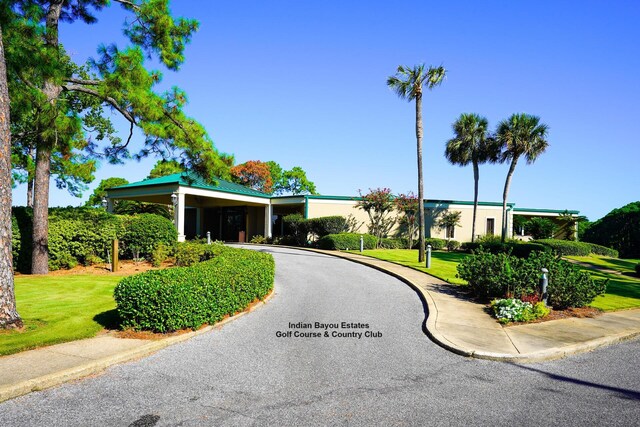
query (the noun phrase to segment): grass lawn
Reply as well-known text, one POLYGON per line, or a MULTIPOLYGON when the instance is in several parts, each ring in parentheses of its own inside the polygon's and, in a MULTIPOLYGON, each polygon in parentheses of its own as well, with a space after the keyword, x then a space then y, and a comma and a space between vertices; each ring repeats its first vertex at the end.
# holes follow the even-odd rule
POLYGON ((0 356, 42 346, 91 337, 103 328, 105 324, 112 324, 114 317, 115 302, 113 298, 113 289, 122 276, 100 275, 87 275, 31 276, 15 276, 15 289, 18 311, 26 325, 23 331, 0 331, 0 356))
POLYGON ((585 257, 569 256, 568 258, 600 267, 618 271, 623 274, 620 275, 608 273, 584 267, 584 269, 590 272, 594 279, 610 279, 605 295, 597 297, 590 306, 607 311, 640 307, 640 278, 635 275, 635 266, 640 260, 634 259, 619 259, 592 255, 585 257))
MULTIPOLYGON (((459 262, 464 258, 468 256, 468 254, 458 252, 432 251, 432 257, 431 268, 427 269, 424 263, 418 263, 418 250, 400 249, 379 249, 377 250, 364 250, 362 254, 368 256, 410 267, 434 276, 453 284, 466 284, 465 281, 456 277, 457 272, 456 267, 459 262)), ((354 253, 361 253, 358 251, 350 251, 354 253)))

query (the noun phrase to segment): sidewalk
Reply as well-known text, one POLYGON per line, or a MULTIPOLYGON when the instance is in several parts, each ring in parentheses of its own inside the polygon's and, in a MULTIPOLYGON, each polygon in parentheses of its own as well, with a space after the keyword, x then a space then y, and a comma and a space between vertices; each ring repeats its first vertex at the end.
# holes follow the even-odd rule
POLYGON ((602 314, 594 318, 571 318, 516 326, 504 327, 484 311, 486 306, 471 301, 458 291, 458 287, 411 268, 365 256, 343 252, 317 250, 320 252, 336 256, 369 266, 393 275, 407 283, 422 295, 428 307, 428 315, 426 323, 427 332, 434 341, 446 349, 464 356, 500 361, 526 363, 552 360, 592 350, 596 348, 624 341, 640 335, 640 309, 627 310, 602 314))
MULTIPOLYGON (((522 363, 554 360, 632 338, 640 334, 640 309, 629 310, 603 314, 595 318, 581 319, 573 318, 504 328, 486 313, 484 305, 469 301, 456 286, 410 268, 364 256, 344 252, 307 249, 316 252, 339 257, 369 266, 393 275, 413 287, 422 297, 429 309, 425 327, 431 339, 444 348, 464 356, 501 361, 522 363)), ((0 357, 0 402, 34 391, 43 389, 101 372, 109 366, 147 356, 165 347, 222 326, 262 305, 258 304, 246 311, 217 324, 199 330, 154 341, 118 338, 112 333, 88 339, 55 345, 7 356, 0 357)))

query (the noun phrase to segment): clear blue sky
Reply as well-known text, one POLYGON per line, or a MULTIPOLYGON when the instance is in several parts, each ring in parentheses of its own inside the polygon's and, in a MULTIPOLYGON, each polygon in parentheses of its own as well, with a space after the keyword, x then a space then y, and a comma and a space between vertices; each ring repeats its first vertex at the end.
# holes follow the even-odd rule
MULTIPOLYGON (((173 1, 174 13, 199 19, 201 27, 186 51, 186 62, 178 74, 164 70, 164 84, 183 87, 189 95, 188 113, 204 125, 219 150, 235 154, 238 163, 248 160, 275 160, 285 168, 303 166, 322 195, 355 195, 360 188, 390 187, 394 193, 417 190, 413 104, 403 101, 386 87, 386 79, 399 64, 443 64, 448 70, 447 81, 424 97, 424 152, 425 198, 436 199, 473 200, 473 169, 449 165, 443 155, 445 142, 451 137, 451 123, 463 112, 475 112, 487 117, 492 127, 515 111, 538 115, 550 127, 548 151, 534 164, 518 163, 508 199, 519 207, 579 210, 593 220, 624 204, 638 200, 640 146, 637 129, 640 122, 640 1, 497 1, 303 1, 173 1)), ((61 24, 61 40, 78 62, 94 55, 98 44, 116 42, 122 47, 121 26, 123 13, 117 5, 99 14, 98 25, 61 24)), ((156 159, 119 166, 102 165, 93 184, 81 200, 51 186, 51 206, 81 205, 103 177, 120 176, 134 182, 145 178, 156 159)), ((508 165, 485 165, 480 168, 480 200, 500 202, 508 165)), ((24 205, 26 189, 22 186, 14 190, 14 204, 24 205)), ((124 135, 129 126, 117 122, 124 135)))

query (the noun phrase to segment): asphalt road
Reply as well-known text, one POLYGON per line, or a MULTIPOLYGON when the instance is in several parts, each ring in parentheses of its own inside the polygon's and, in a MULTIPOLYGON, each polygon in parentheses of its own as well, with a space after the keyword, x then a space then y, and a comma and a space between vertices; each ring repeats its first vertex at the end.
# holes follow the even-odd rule
POLYGON ((425 310, 415 291, 396 279, 358 264, 324 255, 281 248, 262 248, 274 254, 276 261, 276 295, 267 305, 215 331, 171 347, 142 360, 113 367, 101 375, 32 394, 0 404, 0 423, 4 426, 40 426, 265 425, 638 425, 640 418, 640 339, 556 362, 522 365, 467 359, 450 353, 431 342, 423 332, 425 310), (294 337, 296 333, 319 333, 321 337, 294 337), (314 323, 338 323, 338 327, 325 329, 314 323), (298 323, 310 323, 312 328, 298 328, 298 323), (343 328, 342 321, 354 327, 343 328))

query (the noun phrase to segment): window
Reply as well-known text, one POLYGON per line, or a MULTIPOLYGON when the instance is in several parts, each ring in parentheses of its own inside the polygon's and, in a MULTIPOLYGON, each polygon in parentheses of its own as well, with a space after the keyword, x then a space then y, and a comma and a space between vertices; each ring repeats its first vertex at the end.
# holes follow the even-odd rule
POLYGON ((446 228, 445 232, 445 236, 447 239, 451 239, 455 238, 455 226, 453 225, 448 225, 446 228))
POLYGON ((486 227, 486 235, 494 235, 495 231, 495 219, 493 218, 487 218, 486 227))

